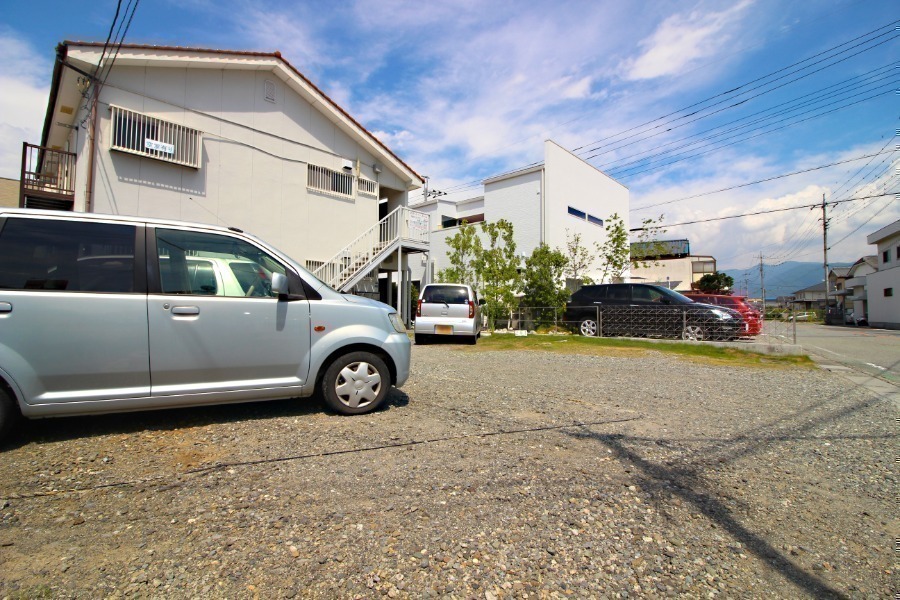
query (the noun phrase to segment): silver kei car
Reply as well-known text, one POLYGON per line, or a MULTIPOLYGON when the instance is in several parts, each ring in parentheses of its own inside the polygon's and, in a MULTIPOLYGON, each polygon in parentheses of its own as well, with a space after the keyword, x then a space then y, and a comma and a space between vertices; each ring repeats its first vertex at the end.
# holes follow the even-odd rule
POLYGON ((477 297, 477 293, 468 285, 448 283, 433 283, 424 286, 417 304, 414 331, 416 344, 423 344, 437 337, 453 337, 464 340, 470 344, 475 344, 482 330, 482 320, 480 307, 485 303, 477 297))
POLYGON ((410 340, 395 310, 380 302, 336 292, 284 254, 239 229, 162 220, 66 212, 0 209, 0 436, 7 434, 18 416, 37 418, 313 396, 318 391, 329 408, 344 415, 372 412, 382 404, 391 386, 402 386, 409 376, 410 340))

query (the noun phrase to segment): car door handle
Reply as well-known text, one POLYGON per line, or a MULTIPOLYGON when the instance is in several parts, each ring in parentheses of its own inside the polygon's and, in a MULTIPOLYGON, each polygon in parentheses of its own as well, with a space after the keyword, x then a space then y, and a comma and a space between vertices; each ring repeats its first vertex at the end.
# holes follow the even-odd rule
POLYGON ((0 302, 0 313, 8 313, 12 311, 12 304, 9 302, 0 302))
POLYGON ((200 311, 199 306, 175 306, 171 308, 172 315, 199 315, 200 311))

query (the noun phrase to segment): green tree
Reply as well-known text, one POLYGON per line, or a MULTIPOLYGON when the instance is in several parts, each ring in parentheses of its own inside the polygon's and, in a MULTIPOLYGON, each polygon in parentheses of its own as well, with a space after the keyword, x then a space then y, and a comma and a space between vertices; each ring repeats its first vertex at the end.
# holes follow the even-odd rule
POLYGON ((569 296, 569 292, 560 285, 568 264, 567 258, 560 250, 552 249, 542 242, 525 261, 525 269, 523 287, 524 295, 523 302, 524 306, 541 308, 535 316, 535 323, 540 326, 546 326, 554 323, 555 316, 561 313, 569 296))
POLYGON ((499 316, 509 314, 515 301, 515 293, 519 287, 519 277, 518 270, 520 259, 516 253, 516 245, 513 239, 513 225, 507 221, 503 219, 496 222, 483 223, 482 229, 487 238, 487 244, 474 262, 476 276, 482 283, 481 293, 485 301, 485 310, 492 330, 494 326, 494 320, 499 316))
POLYGON ((463 221, 456 234, 447 238, 446 242, 450 249, 447 254, 451 266, 440 271, 437 276, 438 281, 452 283, 461 283, 477 289, 478 277, 474 267, 482 252, 482 244, 475 227, 463 221))
POLYGON ((592 279, 586 275, 586 271, 591 268, 594 258, 590 252, 581 242, 581 234, 577 233, 570 235, 569 230, 566 228, 566 249, 565 253, 566 265, 564 268, 564 275, 573 279, 578 280, 585 284, 589 284, 593 283, 592 279))
POLYGON ((628 232, 625 228, 623 219, 614 212, 605 222, 606 239, 602 244, 595 243, 598 256, 601 263, 601 282, 611 282, 622 278, 630 266, 630 249, 628 232))
POLYGON ((732 277, 724 273, 717 272, 703 275, 697 283, 697 288, 704 293, 717 294, 731 294, 734 282, 732 277))

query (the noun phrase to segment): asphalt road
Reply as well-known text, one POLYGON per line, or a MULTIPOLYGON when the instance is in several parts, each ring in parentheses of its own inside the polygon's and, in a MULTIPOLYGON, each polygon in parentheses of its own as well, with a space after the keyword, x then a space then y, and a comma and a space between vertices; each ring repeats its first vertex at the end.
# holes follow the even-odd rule
POLYGON ((801 345, 806 351, 822 359, 837 362, 852 369, 876 376, 896 384, 900 384, 900 331, 848 326, 828 326, 811 323, 797 323, 797 344, 801 345))

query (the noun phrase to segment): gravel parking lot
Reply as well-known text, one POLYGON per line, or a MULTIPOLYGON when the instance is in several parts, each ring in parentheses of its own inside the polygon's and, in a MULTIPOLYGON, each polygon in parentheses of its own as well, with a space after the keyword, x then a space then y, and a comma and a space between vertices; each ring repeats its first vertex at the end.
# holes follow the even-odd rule
POLYGON ((444 344, 413 348, 413 375, 403 390, 392 392, 389 408, 364 417, 334 417, 307 400, 36 422, 0 454, 0 597, 326 598, 420 597, 501 598, 681 596, 700 597, 890 597, 897 589, 897 407, 834 374, 816 369, 732 366, 639 350, 608 350, 597 356, 524 351, 506 352, 444 344))

